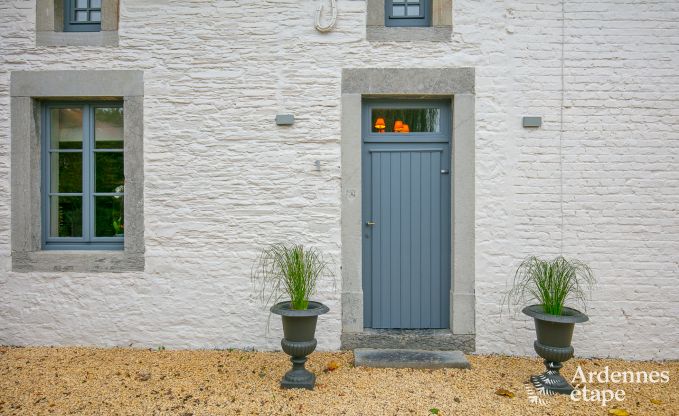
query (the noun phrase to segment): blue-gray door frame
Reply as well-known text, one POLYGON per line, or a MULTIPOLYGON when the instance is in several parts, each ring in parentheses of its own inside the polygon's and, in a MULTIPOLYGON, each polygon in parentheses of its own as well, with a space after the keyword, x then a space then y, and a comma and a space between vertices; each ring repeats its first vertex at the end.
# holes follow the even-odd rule
POLYGON ((451 115, 450 100, 364 100, 362 116, 362 200, 363 312, 364 328, 393 328, 410 329, 450 327, 451 237, 451 159, 450 155, 451 115), (371 111, 375 108, 441 108, 440 127, 439 133, 373 133, 371 111))

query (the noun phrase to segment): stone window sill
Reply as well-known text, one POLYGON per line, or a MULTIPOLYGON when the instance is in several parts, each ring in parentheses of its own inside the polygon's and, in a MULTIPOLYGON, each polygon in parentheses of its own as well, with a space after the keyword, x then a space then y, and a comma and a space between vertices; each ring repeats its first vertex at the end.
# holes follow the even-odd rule
POLYGON ((50 250, 49 251, 17 252, 12 252, 12 269, 16 272, 114 272, 143 271, 145 264, 143 253, 126 253, 122 251, 72 251, 50 250))
POLYGON ((366 37, 369 42, 387 42, 396 41, 400 42, 409 41, 420 41, 447 42, 451 40, 452 34, 452 26, 411 27, 396 27, 374 26, 366 26, 366 37))
POLYGON ((38 31, 36 34, 36 46, 83 46, 106 47, 117 47, 119 43, 118 31, 83 32, 66 32, 44 31, 38 31))

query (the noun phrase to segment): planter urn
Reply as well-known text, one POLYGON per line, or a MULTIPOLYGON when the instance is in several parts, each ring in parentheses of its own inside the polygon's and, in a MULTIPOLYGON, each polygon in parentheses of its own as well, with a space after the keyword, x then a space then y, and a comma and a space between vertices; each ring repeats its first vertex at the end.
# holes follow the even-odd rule
POLYGON ((291 356, 292 368, 286 373, 281 381, 281 388, 302 388, 313 390, 315 383, 315 375, 304 367, 308 355, 314 351, 317 345, 315 334, 316 325, 318 316, 328 312, 329 308, 321 303, 310 301, 307 309, 303 310, 292 309, 290 301, 274 304, 269 311, 281 316, 282 320, 284 336, 281 341, 281 345, 284 352, 291 356))
POLYGON ((543 360, 547 371, 542 374, 531 376, 530 381, 538 390, 546 394, 570 394, 574 389, 559 372, 562 367, 562 363, 573 357, 574 350, 571 343, 575 323, 585 322, 589 319, 587 315, 575 309, 563 307, 561 315, 553 315, 545 313, 542 305, 533 305, 523 308, 522 313, 534 318, 537 338, 534 342, 534 349, 543 360))

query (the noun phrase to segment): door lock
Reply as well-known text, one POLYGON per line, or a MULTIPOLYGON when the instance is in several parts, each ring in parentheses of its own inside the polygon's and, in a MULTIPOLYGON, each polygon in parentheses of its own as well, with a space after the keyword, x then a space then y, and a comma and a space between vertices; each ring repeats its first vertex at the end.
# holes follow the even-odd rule
POLYGON ((375 222, 373 221, 368 221, 367 220, 366 225, 370 226, 374 226, 375 224, 375 222))

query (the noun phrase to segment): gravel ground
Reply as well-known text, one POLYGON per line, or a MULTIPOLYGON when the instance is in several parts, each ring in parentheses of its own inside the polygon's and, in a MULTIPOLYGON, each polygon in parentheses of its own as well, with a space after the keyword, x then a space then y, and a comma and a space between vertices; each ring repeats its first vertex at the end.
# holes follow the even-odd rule
POLYGON ((238 351, 159 351, 132 349, 55 348, 24 348, 0 347, 0 415, 77 414, 100 415, 384 415, 528 415, 624 415, 623 410, 630 415, 679 415, 679 362, 634 362, 604 359, 573 359, 566 363, 562 373, 571 378, 579 364, 586 371, 603 371, 607 365, 611 371, 669 371, 670 382, 655 384, 586 384, 589 389, 624 389, 626 396, 624 401, 603 406, 598 402, 574 402, 567 396, 536 396, 545 403, 530 403, 526 381, 529 375, 543 369, 539 359, 496 356, 469 356, 472 370, 444 369, 438 370, 384 369, 354 368, 352 353, 313 353, 307 365, 317 376, 316 391, 282 390, 277 383, 290 364, 285 354, 238 351))

